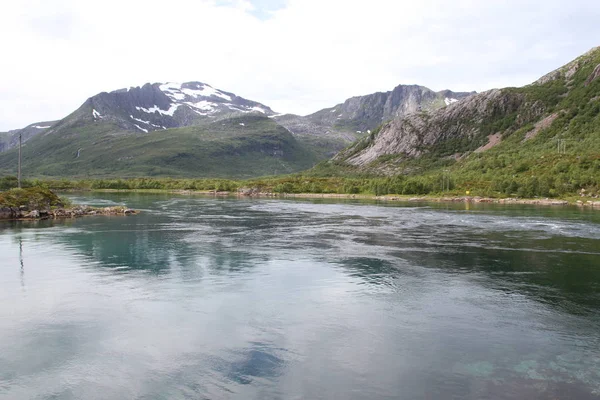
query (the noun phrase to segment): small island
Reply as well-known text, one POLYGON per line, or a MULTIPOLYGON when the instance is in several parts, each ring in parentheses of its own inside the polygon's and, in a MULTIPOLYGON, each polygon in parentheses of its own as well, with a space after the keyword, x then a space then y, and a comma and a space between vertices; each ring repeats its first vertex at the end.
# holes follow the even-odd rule
POLYGON ((72 205, 68 200, 61 198, 55 193, 49 189, 42 187, 32 187, 28 188, 15 188, 4 192, 0 192, 0 220, 27 220, 71 218, 94 215, 131 215, 138 214, 138 211, 121 206, 99 208, 82 205, 72 205))

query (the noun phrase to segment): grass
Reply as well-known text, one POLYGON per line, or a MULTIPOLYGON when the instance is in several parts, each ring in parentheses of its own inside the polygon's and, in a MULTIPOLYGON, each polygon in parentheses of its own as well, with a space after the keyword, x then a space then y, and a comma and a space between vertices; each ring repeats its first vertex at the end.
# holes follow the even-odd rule
POLYGON ((58 197, 56 194, 47 188, 39 186, 34 187, 20 189, 14 188, 0 193, 0 208, 11 207, 24 208, 27 210, 48 210, 57 207, 64 207, 66 202, 58 197))
MULTIPOLYGON (((23 149, 23 169, 29 176, 52 177, 97 178, 115 176, 129 177, 144 176, 152 177, 165 176, 188 177, 193 176, 247 178, 264 175, 290 173, 309 168, 325 157, 321 150, 324 142, 306 143, 300 142, 275 122, 265 117, 255 116, 244 116, 214 123, 208 126, 197 126, 146 133, 119 132, 120 128, 109 123, 98 123, 68 127, 61 130, 60 135, 52 134, 31 139, 23 149)), ((0 154, 0 170, 6 174, 13 173, 17 155, 15 151, 0 154)))
MULTIPOLYGON (((221 121, 209 125, 174 129, 146 134, 124 133, 108 122, 66 127, 59 136, 48 135, 31 139, 24 148, 24 170, 28 175, 44 179, 27 183, 59 189, 192 190, 236 190, 242 187, 255 187, 262 191, 282 193, 325 193, 387 195, 464 195, 468 190, 473 196, 530 198, 537 197, 574 198, 582 194, 594 198, 600 196, 600 78, 585 84, 594 67, 600 63, 600 50, 579 60, 580 68, 572 77, 561 76, 544 84, 502 90, 503 104, 493 102, 485 120, 479 115, 460 115, 452 121, 436 121, 429 112, 418 114, 429 123, 447 124, 438 128, 453 133, 458 125, 466 127, 469 135, 453 136, 421 149, 425 154, 417 159, 398 154, 382 156, 366 167, 359 168, 339 159, 324 161, 307 170, 327 155, 328 138, 315 138, 308 142, 301 142, 268 117, 248 116, 221 121), (524 139, 538 121, 554 113, 558 116, 551 125, 529 140, 524 139), (487 135, 502 132, 502 142, 484 153, 472 152, 487 141, 487 135), (50 180, 58 175, 72 180, 50 180)), ((347 160, 371 146, 381 132, 377 129, 344 151, 347 160)), ((0 153, 0 174, 13 175, 17 152, 0 153)), ((14 186, 15 182, 9 178, 0 181, 0 189, 14 186)))
POLYGON ((310 175, 350 177, 404 174, 404 177, 382 177, 379 191, 391 193, 415 192, 438 193, 443 179, 448 179, 459 194, 468 190, 477 195, 487 196, 552 197, 576 196, 582 194, 600 196, 600 79, 584 84, 600 60, 600 50, 578 60, 580 67, 572 77, 567 77, 564 73, 555 80, 542 84, 502 90, 503 107, 491 102, 488 117, 479 121, 480 115, 460 115, 457 119, 438 121, 447 125, 436 127, 443 131, 451 131, 457 126, 467 127, 468 136, 453 136, 421 149, 425 154, 417 159, 400 154, 384 155, 368 166, 359 168, 344 162, 377 141, 377 134, 365 138, 346 150, 344 159, 319 164, 311 171, 310 175), (532 130, 537 122, 554 113, 558 116, 551 125, 529 140, 525 140, 526 134, 532 130), (475 149, 487 142, 487 135, 502 132, 502 143, 482 153, 473 153, 475 149), (565 145, 559 152, 560 141, 565 145), (457 160, 454 154, 461 154, 457 160))

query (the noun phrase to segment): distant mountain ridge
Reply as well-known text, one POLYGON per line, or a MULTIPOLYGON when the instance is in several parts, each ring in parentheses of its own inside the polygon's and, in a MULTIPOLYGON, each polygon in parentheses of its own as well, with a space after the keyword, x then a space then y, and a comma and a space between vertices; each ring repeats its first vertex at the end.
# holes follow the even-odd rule
MULTIPOLYGON (((142 86, 103 92, 89 98, 76 110, 62 120, 46 124, 34 124, 28 127, 24 149, 24 167, 29 173, 44 176, 199 176, 250 177, 276 173, 291 173, 306 169, 332 156, 388 119, 425 110, 435 110, 468 97, 471 93, 436 92, 419 85, 401 85, 388 92, 354 97, 336 106, 319 111, 306 117, 276 114, 269 106, 244 98, 201 82, 195 81, 182 83, 148 83, 142 86)), ((3 134, 0 143, 11 143, 0 147, 0 171, 13 171, 15 166, 14 140, 3 134)))
POLYGON ((435 92, 426 87, 417 85, 399 85, 391 91, 374 93, 369 95, 353 97, 338 105, 318 111, 307 116, 299 116, 290 114, 275 116, 276 120, 294 134, 301 135, 318 135, 324 132, 335 137, 352 141, 373 130, 382 124, 395 118, 421 111, 431 111, 442 108, 470 96, 476 92, 454 92, 450 90, 435 92))
POLYGON ((18 146, 19 136, 20 134, 22 137, 22 142, 25 143, 30 139, 44 132, 53 126, 53 125, 59 121, 45 121, 31 124, 24 128, 12 130, 7 132, 0 132, 0 153, 7 151, 18 146))
POLYGON ((344 174, 355 172, 391 176, 429 174, 431 179, 437 183, 451 175, 471 185, 488 188, 489 192, 500 192, 506 195, 535 196, 550 196, 572 192, 574 188, 583 188, 588 192, 600 192, 600 47, 597 47, 525 87, 496 89, 473 95, 446 107, 431 111, 398 116, 336 155, 327 165, 330 171, 340 170, 344 174))

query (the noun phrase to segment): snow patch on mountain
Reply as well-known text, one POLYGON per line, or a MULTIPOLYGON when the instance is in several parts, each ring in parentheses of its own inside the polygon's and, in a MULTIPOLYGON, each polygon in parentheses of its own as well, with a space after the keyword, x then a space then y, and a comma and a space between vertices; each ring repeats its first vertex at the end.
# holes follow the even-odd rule
POLYGON ((181 104, 173 103, 175 104, 171 104, 170 108, 167 110, 163 110, 158 107, 159 106, 154 105, 154 106, 150 108, 146 108, 137 106, 135 108, 139 111, 141 111, 149 114, 153 114, 157 112, 162 115, 166 115, 173 116, 175 112, 181 104))
POLYGON ((32 128, 41 129, 46 129, 52 127, 50 126, 41 126, 36 125, 32 126, 32 128))
POLYGON ((135 127, 142 131, 146 133, 148 133, 148 130, 139 126, 140 125, 134 124, 135 127))
POLYGON ((189 87, 183 88, 181 83, 167 83, 159 85, 159 89, 174 101, 180 101, 184 100, 188 97, 196 98, 203 97, 211 97, 213 96, 221 98, 228 101, 232 101, 232 97, 206 84, 200 83, 188 85, 192 86, 192 88, 189 87))
POLYGON ((447 106, 451 104, 459 101, 458 99, 450 98, 445 98, 444 101, 447 106))
POLYGON ((134 120, 145 124, 148 125, 159 128, 164 128, 163 126, 154 124, 149 121, 147 121, 137 118, 132 115, 130 115, 130 118, 134 120))
POLYGON ((103 117, 99 112, 94 109, 92 111, 93 118, 96 119, 102 119, 103 117))
POLYGON ((256 106, 250 109, 251 111, 255 111, 265 114, 266 112, 267 111, 260 107, 256 107, 256 106))
POLYGON ((205 111, 215 111, 215 110, 218 106, 217 104, 204 100, 195 103, 187 102, 186 104, 195 108, 205 111))

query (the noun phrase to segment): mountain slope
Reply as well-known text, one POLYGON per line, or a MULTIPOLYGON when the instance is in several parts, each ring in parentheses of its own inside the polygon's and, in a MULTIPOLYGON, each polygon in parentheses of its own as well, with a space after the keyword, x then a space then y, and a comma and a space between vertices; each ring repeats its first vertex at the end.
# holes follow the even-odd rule
POLYGON ((497 89, 475 95, 437 111, 416 113, 396 118, 385 124, 378 130, 338 154, 331 163, 342 168, 369 173, 389 175, 404 174, 419 174, 438 171, 445 167, 458 180, 478 181, 484 186, 513 193, 508 186, 514 183, 518 186, 531 182, 537 188, 531 193, 541 195, 573 187, 597 187, 600 177, 600 48, 595 48, 567 65, 522 88, 497 89), (542 191, 540 179, 546 189, 542 191))
MULTIPOLYGON (((183 177, 220 177, 243 178, 294 172, 309 168, 320 159, 310 148, 299 142, 286 130, 267 117, 253 114, 223 120, 206 125, 177 128, 146 133, 120 132, 118 126, 107 122, 61 129, 60 136, 43 135, 31 140, 23 150, 23 171, 27 176, 94 177, 176 176, 183 177)), ((0 169, 12 170, 16 164, 16 152, 6 153, 0 157, 0 169)))
MULTIPOLYGON (((301 142, 270 117, 275 113, 267 106, 212 87, 201 82, 189 82, 184 84, 156 83, 133 88, 101 93, 86 100, 77 110, 26 142, 23 148, 23 172, 29 176, 95 177, 116 176, 155 176, 252 177, 277 173, 292 173, 308 168, 326 157, 321 147, 329 145, 326 139, 301 142)), ((17 151, 11 150, 0 155, 0 172, 15 174, 17 151)))
POLYGON ((13 130, 6 132, 0 132, 0 153, 7 151, 18 146, 19 140, 19 135, 22 135, 22 142, 25 143, 30 139, 46 131, 59 121, 45 121, 31 124, 24 128, 13 130))
POLYGON ((353 97, 333 107, 324 109, 304 117, 290 114, 274 116, 276 120, 297 136, 317 136, 325 134, 338 139, 346 145, 373 130, 383 123, 398 117, 423 110, 430 111, 439 109, 468 97, 474 93, 454 92, 447 90, 435 92, 425 87, 416 85, 399 85, 394 90, 387 92, 380 92, 364 96, 353 97))
MULTIPOLYGON (((266 174, 298 172, 330 157, 367 131, 388 118, 421 109, 435 109, 468 96, 468 93, 435 92, 420 86, 400 86, 390 92, 352 98, 333 108, 322 110, 307 117, 276 115, 268 106, 213 87, 202 82, 157 83, 100 93, 88 99, 76 110, 61 121, 43 126, 35 136, 25 135, 23 167, 32 176, 134 176, 147 175, 252 177, 266 174)), ((16 154, 9 152, 0 155, 0 172, 14 173, 16 154)), ((12 137, 5 135, 3 149, 14 148, 14 132, 12 137)))

